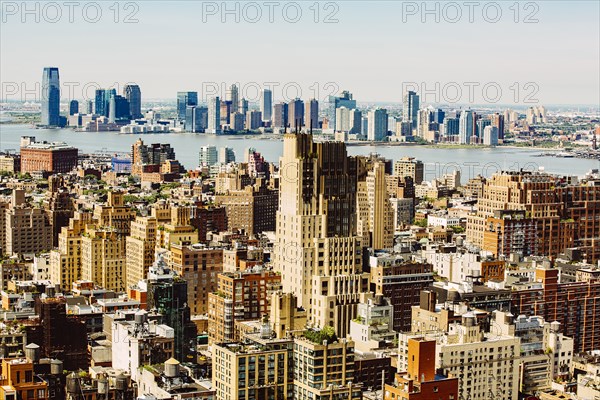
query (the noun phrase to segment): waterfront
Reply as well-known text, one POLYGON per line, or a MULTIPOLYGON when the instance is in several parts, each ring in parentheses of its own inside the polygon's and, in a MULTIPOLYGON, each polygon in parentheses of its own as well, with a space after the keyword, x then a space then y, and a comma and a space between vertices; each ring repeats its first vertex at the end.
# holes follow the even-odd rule
MULTIPOLYGON (((12 149, 18 150, 21 136, 35 136, 37 140, 56 141, 63 141, 78 148, 84 153, 99 152, 129 152, 133 143, 140 137, 147 143, 170 143, 174 148, 178 159, 188 169, 194 169, 198 163, 198 150, 202 145, 227 146, 233 148, 236 153, 237 161, 243 161, 243 155, 246 149, 253 147, 263 155, 267 161, 277 162, 282 152, 282 141, 275 138, 258 135, 240 137, 236 136, 220 136, 186 133, 152 134, 122 134, 115 132, 80 132, 69 129, 33 129, 28 125, 12 125, 2 124, 0 128, 0 150, 12 149)), ((348 152, 353 155, 364 155, 375 152, 394 160, 407 156, 414 157, 425 162, 425 178, 430 179, 457 168, 461 170, 463 184, 469 178, 479 174, 488 176, 501 169, 516 171, 522 168, 530 170, 542 167, 548 172, 581 176, 593 168, 600 168, 600 162, 596 160, 571 158, 558 158, 550 156, 539 156, 548 150, 507 147, 489 148, 474 147, 470 148, 446 148, 423 146, 394 146, 382 144, 374 145, 348 146, 348 152)))

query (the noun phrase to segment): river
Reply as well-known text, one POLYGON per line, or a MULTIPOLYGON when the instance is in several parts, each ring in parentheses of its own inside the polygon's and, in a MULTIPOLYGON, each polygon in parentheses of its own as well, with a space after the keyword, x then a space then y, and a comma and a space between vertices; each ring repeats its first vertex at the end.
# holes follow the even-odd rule
MULTIPOLYGON (((116 152, 129 152, 132 144, 140 137, 147 143, 169 143, 174 147, 178 160, 188 169, 194 169, 198 163, 198 149, 204 145, 225 146, 233 148, 239 161, 243 161, 243 155, 247 148, 253 147, 263 155, 267 161, 277 162, 282 152, 282 141, 276 138, 257 135, 241 137, 183 133, 155 134, 122 134, 115 132, 80 132, 69 129, 34 129, 27 125, 17 125, 1 124, 0 129, 0 149, 19 149, 20 136, 35 136, 36 140, 63 141, 87 153, 101 151, 116 152)), ((566 175, 583 175, 593 168, 600 168, 600 162, 595 160, 571 158, 537 157, 543 150, 535 149, 502 147, 492 148, 446 148, 423 146, 393 146, 383 145, 349 146, 347 151, 352 155, 365 155, 376 152, 385 157, 396 160, 402 157, 409 156, 423 161, 425 165, 425 179, 429 180, 457 168, 461 170, 462 183, 478 174, 489 176, 500 169, 515 171, 522 168, 529 170, 543 168, 548 172, 566 175)))

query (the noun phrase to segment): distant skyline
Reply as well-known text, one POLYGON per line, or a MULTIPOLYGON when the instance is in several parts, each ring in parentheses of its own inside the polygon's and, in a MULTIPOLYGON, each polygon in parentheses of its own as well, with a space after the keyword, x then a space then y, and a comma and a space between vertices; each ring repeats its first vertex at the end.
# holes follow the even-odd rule
MULTIPOLYGON (((537 1, 536 8, 524 9, 526 2, 521 2, 517 22, 513 2, 500 2, 502 17, 497 23, 486 22, 480 9, 474 12, 474 23, 466 22, 466 9, 462 9, 464 22, 451 23, 442 11, 422 22, 418 11, 409 8, 422 2, 364 2, 348 1, 319 3, 319 23, 314 22, 313 2, 297 2, 303 14, 297 23, 286 22, 281 13, 274 12, 274 23, 268 22, 264 8, 262 20, 256 23, 247 22, 251 10, 239 11, 240 23, 234 23, 235 15, 224 14, 228 22, 222 23, 218 14, 208 16, 207 3, 219 6, 222 2, 135 2, 137 9, 120 9, 117 23, 110 3, 102 3, 102 18, 96 23, 86 22, 77 11, 71 24, 64 9, 61 21, 49 23, 49 9, 38 24, 29 16, 3 14, 0 26, 0 78, 3 98, 17 99, 40 83, 43 67, 59 67, 62 87, 70 82, 91 87, 90 94, 96 86, 111 87, 116 83, 120 93, 127 82, 140 85, 143 99, 175 99, 178 91, 199 91, 199 101, 206 101, 207 90, 219 87, 217 95, 224 96, 224 89, 237 82, 241 84, 240 96, 253 97, 257 86, 278 82, 273 91, 273 102, 282 101, 282 87, 287 85, 290 98, 299 86, 304 100, 315 96, 321 101, 328 95, 348 89, 359 102, 402 102, 403 90, 417 84, 417 91, 432 90, 430 101, 422 96, 421 104, 453 103, 457 86, 461 92, 456 105, 479 105, 524 104, 527 95, 536 104, 600 105, 600 4, 595 1, 537 1), (487 101, 482 88, 487 84, 492 93, 487 99, 494 99, 497 88, 503 93, 496 103, 487 101), (139 23, 122 23, 123 18, 132 13, 139 23), (338 23, 322 23, 328 13, 338 23), (19 94, 7 93, 15 84, 19 87, 19 94), (539 22, 523 23, 528 15, 539 22), (468 99, 469 87, 474 87, 472 100, 468 99)), ((63 89, 61 100, 86 98, 78 87, 72 96, 63 89)), ((282 8, 294 2, 280 2, 282 8)), ((494 2, 480 2, 482 6, 494 2)))

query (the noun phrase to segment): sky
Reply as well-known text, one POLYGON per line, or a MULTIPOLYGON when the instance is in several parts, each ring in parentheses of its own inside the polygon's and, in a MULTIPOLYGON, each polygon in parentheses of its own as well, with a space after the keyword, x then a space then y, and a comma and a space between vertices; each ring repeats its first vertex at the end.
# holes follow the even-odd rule
POLYGON ((359 101, 401 102, 405 89, 415 89, 421 93, 421 104, 575 104, 600 106, 600 1, 476 1, 472 2, 350 1, 310 1, 206 2, 199 1, 73 2, 38 2, 2 1, 0 13, 0 79, 3 99, 31 99, 40 84, 43 66, 59 66, 63 99, 89 99, 97 87, 115 87, 120 91, 126 82, 140 85, 144 99, 175 99, 177 91, 198 91, 202 100, 217 95, 224 96, 226 87, 239 82, 241 96, 257 101, 260 87, 272 87, 276 101, 295 97, 325 99, 328 95, 349 89, 359 101))

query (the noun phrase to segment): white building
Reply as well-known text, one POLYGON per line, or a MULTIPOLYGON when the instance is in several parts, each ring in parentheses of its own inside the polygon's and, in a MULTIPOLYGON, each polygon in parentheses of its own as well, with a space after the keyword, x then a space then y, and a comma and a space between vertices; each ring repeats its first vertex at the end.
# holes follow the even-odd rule
POLYGON ((476 317, 471 313, 465 313, 462 318, 462 324, 456 323, 451 324, 448 333, 401 333, 399 337, 399 349, 398 366, 399 370, 407 370, 408 338, 424 338, 428 340, 436 340, 436 368, 441 369, 444 375, 451 374, 459 379, 459 399, 485 400, 489 399, 500 400, 513 400, 518 398, 519 384, 519 347, 520 339, 515 337, 491 332, 483 332, 480 326, 476 324, 476 317))
POLYGON ((435 215, 429 214, 427 217, 428 226, 437 227, 441 227, 445 229, 456 226, 460 226, 460 218, 447 215, 435 215))
POLYGON ((483 137, 483 144, 486 145, 490 146, 494 146, 498 145, 498 128, 490 125, 491 126, 487 126, 484 128, 483 137))
POLYGON ((378 294, 373 298, 371 294, 362 294, 361 302, 357 307, 357 317, 350 322, 350 336, 355 343, 355 351, 359 353, 370 353, 381 348, 382 343, 392 344, 397 334, 393 329, 393 306, 388 298, 384 298, 383 295, 378 294))
POLYGON ((146 311, 138 311, 135 315, 135 321, 116 321, 112 322, 112 364, 113 368, 119 368, 129 372, 133 380, 137 380, 138 368, 144 365, 152 365, 164 362, 173 356, 174 342, 174 329, 166 325, 158 324, 154 321, 148 321, 146 311))
POLYGON ((472 110, 466 110, 461 112, 459 123, 459 144, 469 144, 470 140, 474 133, 474 116, 472 110))

